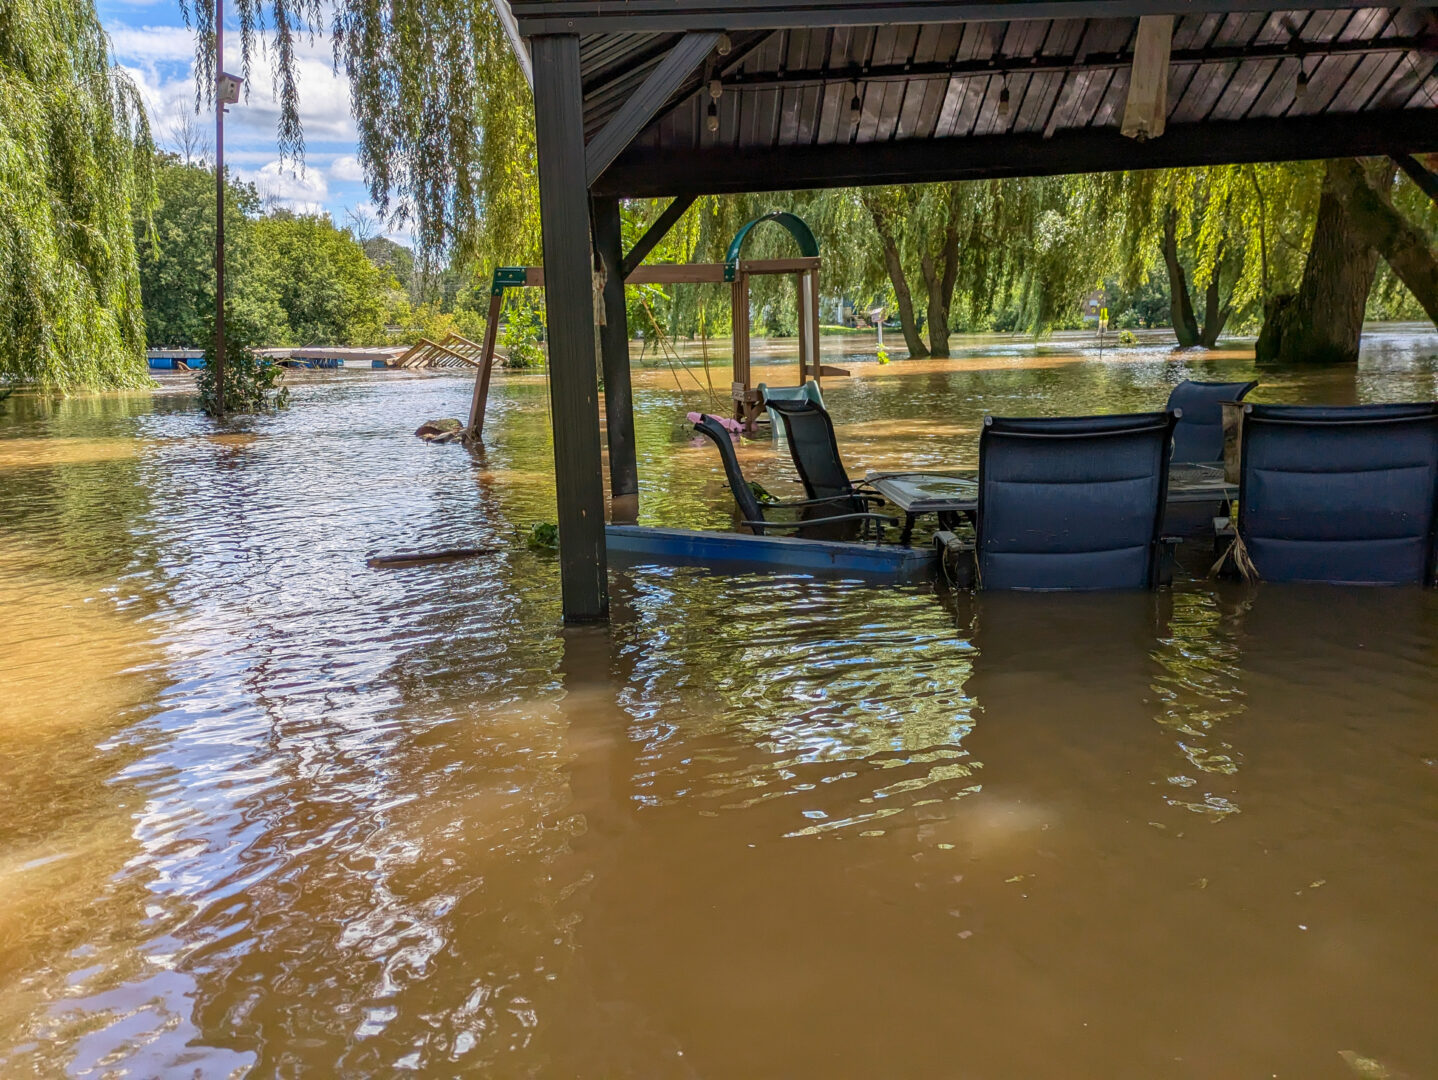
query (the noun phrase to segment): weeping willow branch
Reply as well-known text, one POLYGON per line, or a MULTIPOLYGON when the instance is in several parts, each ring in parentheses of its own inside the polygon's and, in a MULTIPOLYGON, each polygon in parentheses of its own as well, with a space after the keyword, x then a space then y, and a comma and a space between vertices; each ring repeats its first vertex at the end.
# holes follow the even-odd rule
MULTIPOLYGON (((327 33, 332 45, 334 66, 349 79, 352 112, 358 125, 360 159, 371 198, 392 229, 412 229, 422 259, 431 269, 444 256, 517 264, 536 262, 539 254, 531 95, 490 0, 267 0, 228 0, 227 7, 238 14, 242 69, 247 76, 260 45, 275 50, 275 94, 280 104, 277 138, 282 155, 293 163, 303 160, 304 140, 297 75, 297 45, 327 33)), ((196 31, 196 103, 213 100, 213 4, 204 0, 180 0, 186 20, 196 31)))
POLYGON ((0 298, 0 376, 61 392, 90 387, 132 386, 147 383, 134 219, 146 219, 154 201, 154 154, 147 118, 135 86, 110 64, 108 44, 90 0, 0 0, 0 298))

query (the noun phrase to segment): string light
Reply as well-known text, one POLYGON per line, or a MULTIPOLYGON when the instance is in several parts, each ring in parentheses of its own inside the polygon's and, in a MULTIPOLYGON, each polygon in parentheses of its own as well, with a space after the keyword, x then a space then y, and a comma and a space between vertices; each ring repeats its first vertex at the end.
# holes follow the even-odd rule
POLYGON ((859 83, 855 79, 854 90, 854 94, 850 103, 850 114, 849 119, 851 124, 857 125, 860 121, 862 117, 862 102, 859 93, 859 83))
POLYGON ((1306 97, 1309 84, 1309 77, 1306 71, 1305 61, 1300 58, 1300 70, 1297 77, 1294 90, 1294 95, 1295 101, 1301 101, 1306 97))
POLYGON ((732 42, 727 32, 720 35, 717 44, 717 51, 720 56, 728 56, 732 49, 732 42))
POLYGON ((1010 93, 1007 81, 1007 75, 1005 75, 1003 84, 998 102, 998 113, 1001 120, 1007 120, 1010 112, 1010 93))
POLYGON ((717 133, 719 129, 718 102, 723 92, 722 82, 718 79, 711 79, 708 85, 708 92, 711 99, 706 110, 706 128, 711 133, 717 133))

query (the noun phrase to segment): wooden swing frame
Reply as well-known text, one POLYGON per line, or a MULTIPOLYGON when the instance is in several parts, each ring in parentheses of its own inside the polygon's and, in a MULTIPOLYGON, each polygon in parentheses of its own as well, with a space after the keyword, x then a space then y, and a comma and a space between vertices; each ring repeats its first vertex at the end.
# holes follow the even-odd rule
MULTIPOLYGON (((762 409, 759 392, 752 385, 749 312, 750 278, 758 276, 792 275, 798 296, 799 383, 811 379, 820 384, 823 376, 842 376, 850 373, 845 369, 822 365, 820 352, 819 279, 821 260, 811 234, 798 218, 780 211, 752 220, 734 237, 725 263, 666 264, 638 265, 625 278, 625 285, 664 284, 730 284, 733 333, 732 416, 751 432, 762 409), (804 254, 791 258, 748 260, 739 258, 743 244, 752 228, 765 221, 777 221, 793 234, 804 254)), ((495 270, 491 285, 487 323, 474 386, 466 438, 473 441, 481 438, 501 311, 506 290, 513 288, 537 288, 545 286, 543 267, 500 267, 495 270)))

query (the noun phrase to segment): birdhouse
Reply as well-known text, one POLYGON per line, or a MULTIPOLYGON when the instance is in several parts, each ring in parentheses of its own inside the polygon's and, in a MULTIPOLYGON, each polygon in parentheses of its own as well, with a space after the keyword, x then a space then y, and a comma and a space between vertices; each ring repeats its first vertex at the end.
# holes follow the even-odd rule
POLYGON ((243 78, 227 73, 221 72, 218 81, 218 90, 220 103, 225 105, 236 104, 239 100, 243 78))

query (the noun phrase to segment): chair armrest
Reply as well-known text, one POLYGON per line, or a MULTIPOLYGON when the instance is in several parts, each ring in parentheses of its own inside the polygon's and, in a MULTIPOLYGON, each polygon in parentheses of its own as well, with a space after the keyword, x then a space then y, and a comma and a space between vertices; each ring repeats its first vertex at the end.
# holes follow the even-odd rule
POLYGON ((782 508, 790 508, 817 505, 842 503, 849 497, 845 496, 831 496, 822 498, 791 500, 776 500, 762 505, 769 507, 782 508))

